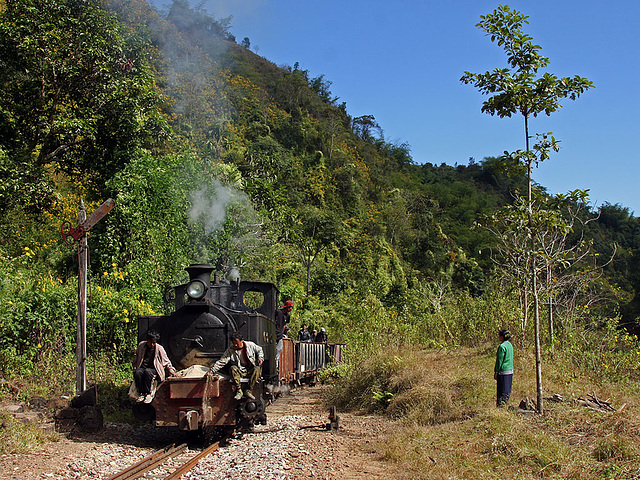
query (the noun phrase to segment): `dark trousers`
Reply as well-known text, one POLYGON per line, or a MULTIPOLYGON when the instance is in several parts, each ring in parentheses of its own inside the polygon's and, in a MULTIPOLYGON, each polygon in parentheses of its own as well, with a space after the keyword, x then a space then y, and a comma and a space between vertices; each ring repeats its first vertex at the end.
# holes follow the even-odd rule
POLYGON ((509 399, 511 395, 513 374, 506 375, 497 375, 497 406, 500 407, 505 406, 509 399))
POLYGON ((260 378, 262 371, 260 366, 256 366, 248 371, 243 375, 242 371, 237 366, 233 365, 230 367, 230 371, 232 379, 232 384, 241 389, 241 378, 249 378, 248 387, 248 391, 252 391, 258 379, 260 378))
POLYGON ((157 375, 157 371, 153 368, 147 368, 141 367, 136 369, 134 373, 134 380, 137 388, 140 395, 146 395, 150 394, 153 380, 157 375))

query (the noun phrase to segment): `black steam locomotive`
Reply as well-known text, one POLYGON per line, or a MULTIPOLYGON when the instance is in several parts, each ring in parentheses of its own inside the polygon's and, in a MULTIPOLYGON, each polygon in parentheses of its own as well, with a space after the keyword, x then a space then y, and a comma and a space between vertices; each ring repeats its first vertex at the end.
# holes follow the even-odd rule
POLYGON ((177 376, 168 378, 157 386, 153 400, 150 404, 139 403, 134 406, 134 414, 140 419, 155 420, 156 426, 177 427, 182 430, 195 431, 243 428, 252 428, 255 423, 266 424, 265 406, 273 398, 274 386, 283 383, 314 382, 319 371, 330 360, 340 360, 342 345, 295 342, 285 338, 278 370, 276 370, 276 336, 275 311, 278 305, 278 290, 272 283, 245 281, 221 281, 210 265, 197 264, 185 268, 189 274, 189 282, 173 288, 175 308, 172 314, 165 316, 146 316, 138 318, 138 341, 146 340, 147 331, 154 330, 160 334, 159 342, 165 349, 174 367, 179 371, 177 376), (219 378, 205 374, 230 345, 229 335, 238 331, 244 338, 261 346, 264 353, 262 377, 254 389, 255 400, 234 400, 229 377, 224 375, 219 378))

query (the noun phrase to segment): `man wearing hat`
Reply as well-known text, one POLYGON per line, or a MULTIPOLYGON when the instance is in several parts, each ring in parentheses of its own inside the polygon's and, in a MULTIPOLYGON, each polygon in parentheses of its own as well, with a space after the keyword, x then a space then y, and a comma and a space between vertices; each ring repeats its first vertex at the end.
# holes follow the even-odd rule
POLYGON ((510 397, 512 386, 513 372, 514 374, 513 365, 514 352, 512 344, 509 341, 512 336, 508 329, 501 329, 498 334, 500 344, 496 353, 496 360, 494 370, 494 378, 497 382, 497 406, 502 407, 506 405, 510 397))
POLYGON ((290 320, 290 313, 293 309, 294 303, 292 300, 288 300, 275 312, 276 328, 276 371, 279 377, 279 362, 281 353, 283 349, 283 343, 284 327, 290 320))

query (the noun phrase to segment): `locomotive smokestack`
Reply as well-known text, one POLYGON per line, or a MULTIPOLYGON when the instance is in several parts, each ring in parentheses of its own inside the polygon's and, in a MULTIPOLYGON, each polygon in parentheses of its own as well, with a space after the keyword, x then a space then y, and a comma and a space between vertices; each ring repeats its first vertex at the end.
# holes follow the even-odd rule
POLYGON ((185 269, 188 273, 190 282, 196 280, 200 280, 207 287, 209 287, 211 283, 211 273, 215 268, 211 266, 206 264, 195 264, 187 267, 185 269))

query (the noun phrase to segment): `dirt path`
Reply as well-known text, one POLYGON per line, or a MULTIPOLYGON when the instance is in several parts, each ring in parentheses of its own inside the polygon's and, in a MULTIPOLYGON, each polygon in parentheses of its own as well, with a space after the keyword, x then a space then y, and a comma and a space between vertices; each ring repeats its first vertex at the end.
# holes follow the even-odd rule
MULTIPOLYGON (((258 433, 250 435, 235 443, 235 449, 247 447, 257 457, 275 457, 272 451, 260 452, 262 445, 268 443, 269 429, 276 425, 287 425, 286 440, 280 444, 284 450, 276 452, 282 469, 268 478, 296 479, 399 479, 404 476, 397 467, 381 460, 376 451, 377 444, 383 441, 394 424, 380 417, 356 415, 338 411, 340 427, 338 431, 328 431, 321 427, 329 422, 327 406, 323 404, 323 387, 303 387, 283 395, 267 409, 268 425, 255 428, 258 433)), ((30 454, 0 455, 0 479, 19 480, 88 478, 107 479, 111 472, 147 454, 149 450, 161 447, 173 440, 149 425, 134 429, 128 425, 108 424, 102 433, 92 435, 63 437, 60 441, 39 446, 30 454)), ((235 464, 232 460, 225 478, 236 478, 231 471, 235 464)))
MULTIPOLYGON (((289 478, 295 479, 312 478, 347 479, 397 479, 402 478, 400 470, 390 463, 382 461, 376 451, 378 444, 384 441, 393 424, 383 418, 375 416, 362 416, 338 411, 340 429, 336 433, 318 428, 300 429, 304 432, 301 438, 305 447, 289 453, 295 460, 296 468, 289 478)), ((271 406, 269 410, 270 419, 275 419, 283 415, 303 415, 309 417, 310 425, 321 425, 329 422, 327 406, 323 404, 323 396, 322 387, 295 389, 288 395, 271 406)))

